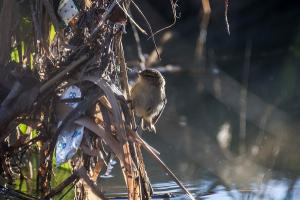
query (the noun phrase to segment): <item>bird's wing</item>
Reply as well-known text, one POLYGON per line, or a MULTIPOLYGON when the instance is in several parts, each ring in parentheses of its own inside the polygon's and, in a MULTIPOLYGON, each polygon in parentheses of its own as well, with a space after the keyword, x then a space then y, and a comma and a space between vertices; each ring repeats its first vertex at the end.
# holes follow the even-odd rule
POLYGON ((165 107, 167 102, 167 98, 165 97, 163 101, 163 105, 161 109, 160 110, 157 115, 152 118, 152 123, 154 126, 159 119, 165 107))

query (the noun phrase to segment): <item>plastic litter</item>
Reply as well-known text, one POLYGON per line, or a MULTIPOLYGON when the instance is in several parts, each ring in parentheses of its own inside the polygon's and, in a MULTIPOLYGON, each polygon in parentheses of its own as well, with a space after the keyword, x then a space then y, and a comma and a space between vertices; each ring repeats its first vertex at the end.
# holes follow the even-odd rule
MULTIPOLYGON (((59 166, 73 157, 76 153, 81 143, 83 136, 84 132, 84 128, 85 127, 74 124, 67 126, 63 131, 62 129, 62 131, 58 137, 58 139, 56 145, 56 164, 57 168, 59 166)), ((81 93, 80 89, 76 86, 69 86, 64 92, 61 97, 61 99, 81 98, 81 93)), ((74 108, 79 105, 76 101, 75 103, 65 103, 70 107, 74 108)), ((58 128, 61 124, 61 120, 58 124, 58 128)))
POLYGON ((78 14, 79 13, 78 9, 73 0, 61 0, 58 9, 58 14, 67 26, 70 22, 71 22, 73 18, 75 18, 78 14))

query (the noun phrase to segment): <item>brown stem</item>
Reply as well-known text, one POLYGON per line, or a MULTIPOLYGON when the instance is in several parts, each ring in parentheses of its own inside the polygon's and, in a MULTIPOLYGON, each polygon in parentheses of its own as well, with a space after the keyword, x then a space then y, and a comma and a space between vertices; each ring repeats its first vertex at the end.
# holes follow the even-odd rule
POLYGON ((78 173, 76 170, 75 172, 61 183, 55 188, 56 189, 51 190, 49 194, 45 196, 45 199, 49 199, 62 192, 67 186, 71 184, 79 178, 78 173))
POLYGON ((87 60, 89 56, 86 54, 85 54, 78 59, 73 62, 69 65, 62 71, 54 77, 45 83, 41 86, 39 92, 42 93, 46 91, 49 88, 61 80, 71 71, 80 66, 83 62, 87 60))
MULTIPOLYGON (((149 179, 146 172, 140 145, 133 143, 133 148, 135 152, 135 156, 137 166, 139 171, 140 177, 138 185, 135 186, 136 194, 140 194, 139 196, 143 199, 149 199, 151 196, 153 192, 149 179), (139 191, 136 190, 139 189, 139 191)), ((127 100, 132 98, 131 97, 131 96, 129 88, 127 72, 127 68, 124 55, 124 52, 121 40, 121 35, 117 38, 119 39, 118 43, 119 43, 118 49, 119 51, 118 55, 119 57, 121 78, 122 84, 126 92, 127 100)), ((130 118, 132 119, 132 123, 135 128, 136 124, 133 111, 134 110, 130 109, 130 118)))

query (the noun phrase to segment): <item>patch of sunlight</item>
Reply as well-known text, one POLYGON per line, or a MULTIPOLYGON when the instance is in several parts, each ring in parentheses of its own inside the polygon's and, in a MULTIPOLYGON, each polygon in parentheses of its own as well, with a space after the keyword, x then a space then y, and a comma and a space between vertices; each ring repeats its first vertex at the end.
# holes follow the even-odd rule
POLYGON ((231 127, 229 123, 227 122, 225 122, 221 127, 217 135, 217 140, 219 144, 219 146, 223 149, 228 149, 230 145, 232 137, 231 131, 231 127))
POLYGON ((11 60, 16 62, 19 63, 19 54, 17 48, 13 48, 12 52, 11 53, 11 60))
POLYGON ((22 185, 20 179, 17 179, 15 182, 15 184, 19 190, 20 186, 21 183, 21 192, 22 192, 26 193, 27 191, 27 186, 25 181, 22 182, 22 185))
POLYGON ((22 134, 26 134, 27 132, 27 125, 22 123, 21 122, 18 126, 18 128, 22 134))
MULTIPOLYGON (((63 164, 57 168, 54 168, 54 173, 52 181, 51 179, 51 184, 52 188, 54 188, 58 186, 60 184, 71 175, 71 166, 69 162, 63 164)), ((68 192, 69 188, 70 190, 70 187, 73 187, 71 183, 70 185, 63 190, 60 195, 57 196, 53 199, 60 199, 67 191, 68 193, 66 195, 63 199, 73 199, 74 197, 74 188, 71 189, 72 190, 68 192)))
POLYGON ((51 44, 54 39, 56 32, 53 24, 51 24, 49 32, 49 43, 51 44))

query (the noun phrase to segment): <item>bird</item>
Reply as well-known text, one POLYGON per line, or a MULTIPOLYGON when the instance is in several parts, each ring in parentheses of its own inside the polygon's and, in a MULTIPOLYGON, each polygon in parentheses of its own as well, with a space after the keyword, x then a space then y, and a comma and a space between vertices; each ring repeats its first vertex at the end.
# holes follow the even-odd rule
POLYGON ((147 130, 156 133, 155 125, 162 113, 164 109, 167 102, 165 87, 166 82, 164 76, 157 70, 152 68, 148 68, 138 73, 138 77, 131 89, 131 104, 136 116, 140 118, 140 122, 138 124, 136 130, 141 126, 143 130, 147 130))

